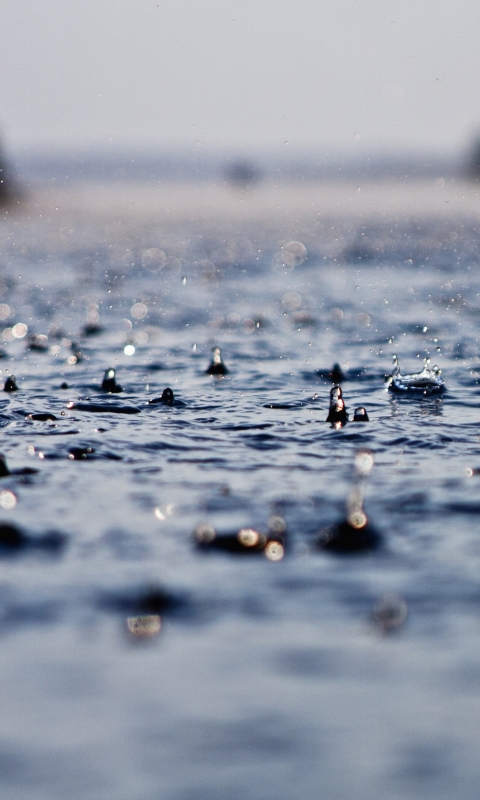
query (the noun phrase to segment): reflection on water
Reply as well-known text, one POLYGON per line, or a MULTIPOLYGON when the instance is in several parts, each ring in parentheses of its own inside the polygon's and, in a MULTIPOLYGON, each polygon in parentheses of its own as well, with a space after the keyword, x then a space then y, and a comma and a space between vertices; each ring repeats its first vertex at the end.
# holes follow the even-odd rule
POLYGON ((404 396, 393 394, 389 396, 389 406, 392 417, 400 417, 411 416, 421 417, 442 416, 444 411, 444 403, 441 397, 435 396, 422 396, 415 400, 413 404, 410 396, 404 396))

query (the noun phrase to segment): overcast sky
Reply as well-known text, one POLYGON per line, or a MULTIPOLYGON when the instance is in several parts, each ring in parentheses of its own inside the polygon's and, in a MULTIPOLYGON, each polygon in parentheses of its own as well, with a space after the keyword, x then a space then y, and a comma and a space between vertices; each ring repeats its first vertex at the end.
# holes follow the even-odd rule
POLYGON ((104 143, 248 148, 254 146, 335 149, 430 149, 452 152, 463 147, 480 128, 480 0, 223 0, 0 0, 1 41, 0 56, 0 123, 10 149, 46 143, 79 146, 104 143))

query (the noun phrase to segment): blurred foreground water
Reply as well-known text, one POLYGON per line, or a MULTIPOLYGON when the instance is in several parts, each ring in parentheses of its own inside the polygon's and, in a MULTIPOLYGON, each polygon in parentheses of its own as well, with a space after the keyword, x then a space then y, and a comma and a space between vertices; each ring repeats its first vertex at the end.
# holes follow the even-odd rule
POLYGON ((112 800, 275 800, 334 798, 477 798, 479 777, 478 732, 480 721, 480 273, 480 200, 476 186, 441 179, 423 182, 261 184, 244 188, 215 185, 127 183, 32 186, 20 207, 2 210, 0 236, 1 385, 13 373, 19 389, 0 398, 1 449, 13 474, 0 479, 0 524, 16 525, 24 538, 0 551, 0 784, 2 798, 112 800), (352 483, 354 455, 362 447, 373 451, 374 464, 366 491, 366 510, 382 538, 382 547, 368 554, 341 555, 316 548, 317 534, 340 518, 352 483), (273 530, 286 524, 284 557, 247 556, 195 547, 192 533, 200 524, 228 534, 242 529, 273 530), (384 390, 396 353, 405 372, 420 371, 425 356, 441 367, 447 389, 444 395, 409 399, 384 390), (326 422, 334 361, 346 375, 341 389, 349 412, 364 405, 371 421, 335 429, 326 422), (93 413, 77 408, 81 401, 139 409, 139 413, 93 413), (107 396, 99 390, 104 371, 112 366, 124 392, 107 396), (218 344, 229 371, 222 379, 204 373, 218 344), (184 405, 147 404, 169 386, 184 405))

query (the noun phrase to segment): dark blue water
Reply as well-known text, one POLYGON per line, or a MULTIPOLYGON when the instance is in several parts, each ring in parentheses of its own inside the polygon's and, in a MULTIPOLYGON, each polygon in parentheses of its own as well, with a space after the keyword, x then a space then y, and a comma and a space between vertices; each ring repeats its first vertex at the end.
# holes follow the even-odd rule
POLYGON ((348 187, 291 187, 303 201, 277 207, 274 187, 232 194, 230 189, 169 188, 153 206, 151 189, 107 188, 101 198, 86 186, 77 195, 38 192, 20 209, 3 214, 0 227, 2 382, 13 373, 20 390, 0 396, 1 449, 13 474, 0 479, 0 523, 11 523, 21 532, 16 547, 3 547, 0 560, 0 782, 3 797, 156 800, 339 798, 478 797, 478 726, 480 719, 480 446, 479 272, 480 232, 474 187, 451 190, 458 203, 451 212, 419 187, 412 187, 412 206, 396 204, 396 185, 375 188, 376 204, 353 207, 348 187), (374 455, 364 506, 383 543, 372 552, 343 556, 316 548, 318 533, 342 518, 354 475, 354 454, 367 447, 374 455), (203 523, 232 536, 245 526, 266 533, 281 517, 286 527, 282 560, 197 548, 192 533, 203 523), (420 370, 425 355, 441 367, 447 388, 443 395, 411 400, 384 390, 395 352, 405 372, 420 370), (335 429, 326 423, 333 362, 344 370, 343 392, 348 412, 365 405, 371 422, 335 429), (379 622, 378 605, 386 595, 408 612, 392 632, 379 622), (214 344, 220 346, 229 372, 223 379, 205 374, 214 344), (74 408, 79 402, 131 407, 140 413, 97 413, 74 408), (113 367, 124 392, 107 396, 99 387, 106 368, 113 367), (183 405, 147 404, 169 386, 183 405), (56 419, 31 419, 46 412, 56 419))

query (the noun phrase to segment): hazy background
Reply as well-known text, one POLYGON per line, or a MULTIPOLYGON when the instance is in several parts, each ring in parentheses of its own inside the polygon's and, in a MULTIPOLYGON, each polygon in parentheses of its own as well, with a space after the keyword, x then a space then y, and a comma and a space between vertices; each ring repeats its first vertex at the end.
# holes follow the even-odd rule
POLYGON ((385 163, 396 164, 397 175, 406 173, 405 163, 414 164, 418 175, 425 167, 433 174, 454 174, 467 159, 480 127, 480 4, 471 0, 458 4, 450 0, 403 1, 383 0, 327 2, 323 0, 210 0, 206 4, 187 0, 41 0, 17 0, 16 4, 3 1, 1 15, 2 45, 0 49, 0 123, 5 149, 19 175, 33 174, 40 167, 49 174, 74 174, 67 162, 75 152, 78 175, 123 174, 130 161, 124 155, 150 158, 135 167, 135 175, 175 176, 212 173, 211 163, 224 164, 226 159, 247 156, 262 162, 265 175, 290 162, 290 174, 313 177, 351 168, 355 161, 371 169, 370 157, 385 170, 385 163))
POLYGON ((20 0, 2 3, 1 92, 0 111, 3 127, 11 142, 31 145, 54 143, 79 146, 108 142, 198 146, 283 145, 286 141, 296 146, 351 147, 360 142, 366 147, 459 148, 480 123, 480 6, 478 2, 370 0, 366 3, 343 0, 335 4, 319 0, 234 0, 150 2, 146 0, 20 0))

